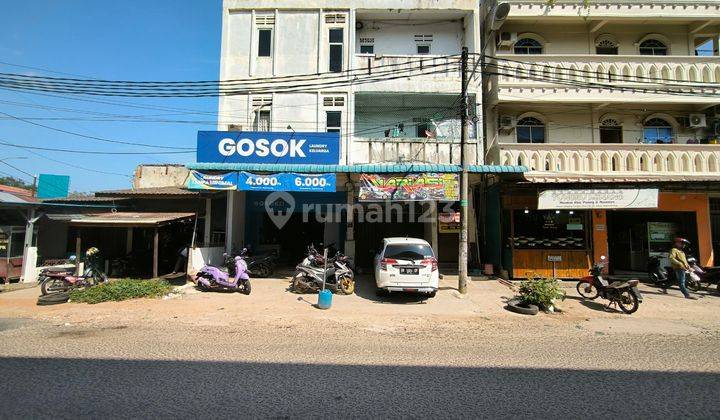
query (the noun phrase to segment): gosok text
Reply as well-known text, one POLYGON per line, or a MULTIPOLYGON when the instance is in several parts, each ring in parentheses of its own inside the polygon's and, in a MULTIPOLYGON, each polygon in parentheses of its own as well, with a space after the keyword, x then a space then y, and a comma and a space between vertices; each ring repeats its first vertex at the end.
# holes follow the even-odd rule
POLYGON ((246 138, 240 139, 237 142, 230 138, 224 138, 218 144, 218 150, 221 155, 226 156, 230 156, 236 153, 241 156, 247 157, 253 155, 264 157, 271 155, 277 157, 281 157, 289 155, 291 157, 306 157, 305 153, 302 148, 306 141, 305 139, 292 139, 288 140, 282 139, 271 140, 265 139, 260 139, 254 140, 246 138))

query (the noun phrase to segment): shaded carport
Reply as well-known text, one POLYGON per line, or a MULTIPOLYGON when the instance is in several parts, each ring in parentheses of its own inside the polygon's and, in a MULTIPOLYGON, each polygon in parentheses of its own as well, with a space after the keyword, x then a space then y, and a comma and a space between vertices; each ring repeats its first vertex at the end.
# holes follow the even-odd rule
POLYGON ((74 214, 70 215, 64 214, 48 215, 49 219, 67 222, 69 226, 78 228, 76 232, 75 244, 76 255, 80 256, 82 251, 83 230, 92 229, 115 228, 127 228, 128 242, 132 242, 132 229, 137 228, 149 229, 153 231, 152 248, 152 278, 158 277, 159 271, 160 228, 175 223, 192 221, 196 217, 196 213, 164 212, 105 212, 107 213, 83 214, 74 214))

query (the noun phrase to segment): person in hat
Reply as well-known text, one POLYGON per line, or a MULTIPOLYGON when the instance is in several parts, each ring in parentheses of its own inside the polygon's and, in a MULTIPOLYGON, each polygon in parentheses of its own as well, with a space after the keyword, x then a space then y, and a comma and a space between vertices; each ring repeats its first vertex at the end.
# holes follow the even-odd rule
POLYGON ((674 270, 677 279, 679 283, 679 287, 685 298, 690 299, 696 299, 690 295, 686 285, 686 276, 690 269, 684 250, 687 245, 689 245, 689 240, 677 236, 674 241, 674 245, 669 254, 669 260, 671 265, 674 270))

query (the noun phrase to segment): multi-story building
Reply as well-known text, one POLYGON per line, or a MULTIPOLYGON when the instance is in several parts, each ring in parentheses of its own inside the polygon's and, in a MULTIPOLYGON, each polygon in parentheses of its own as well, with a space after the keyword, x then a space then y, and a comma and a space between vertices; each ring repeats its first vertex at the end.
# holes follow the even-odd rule
MULTIPOLYGON (((695 253, 703 264, 712 264, 713 246, 719 238, 711 234, 720 204, 715 196, 720 175, 720 63, 719 51, 720 2, 699 0, 631 0, 575 1, 518 0, 510 2, 510 13, 502 27, 495 33, 486 28, 488 62, 484 108, 487 116, 487 156, 491 163, 526 165, 525 184, 497 184, 488 191, 498 209, 488 212, 502 219, 502 231, 493 230, 494 262, 506 268, 517 278, 529 270, 549 275, 554 264, 561 276, 584 276, 590 262, 607 255, 612 270, 644 271, 648 257, 668 250, 673 235, 689 237, 695 253), (574 207, 560 200, 576 200, 574 207), (650 200, 638 205, 638 196, 650 200), (560 191, 574 192, 561 198, 560 191)), ((497 219, 489 221, 490 226, 500 225, 497 219)))
MULTIPOLYGON (((222 80, 242 80, 256 83, 258 93, 220 97, 218 131, 335 132, 340 134, 340 164, 324 169, 338 174, 336 193, 295 193, 296 213, 307 203, 356 204, 358 178, 361 174, 458 172, 460 161, 460 53, 465 46, 471 55, 479 52, 479 4, 477 0, 367 0, 363 1, 329 0, 309 3, 293 0, 271 0, 252 2, 237 0, 224 0, 223 8, 222 52, 220 76, 222 80)), ((446 233, 439 229, 437 202, 430 202, 431 223, 396 222, 367 225, 345 219, 340 223, 300 221, 301 214, 293 214, 283 229, 277 229, 265 213, 264 203, 267 192, 228 192, 227 221, 227 247, 232 248, 248 242, 258 245, 278 245, 297 258, 310 241, 345 244, 346 254, 355 254, 359 262, 367 261, 382 236, 405 235, 425 237, 440 254, 441 260, 457 261, 457 232, 446 233)), ((468 82, 470 125, 466 151, 471 169, 471 181, 477 184, 483 161, 482 145, 477 140, 478 103, 480 80, 478 73, 468 82)), ((190 167, 208 170, 250 170, 248 165, 199 165, 190 167)), ((422 215, 424 208, 410 209, 415 203, 399 203, 403 214, 413 210, 422 215)), ((279 170, 275 165, 251 168, 265 173, 279 170)), ((309 169, 290 165, 280 170, 302 172, 309 169)), ((474 216, 471 222, 470 242, 475 243, 474 216)))

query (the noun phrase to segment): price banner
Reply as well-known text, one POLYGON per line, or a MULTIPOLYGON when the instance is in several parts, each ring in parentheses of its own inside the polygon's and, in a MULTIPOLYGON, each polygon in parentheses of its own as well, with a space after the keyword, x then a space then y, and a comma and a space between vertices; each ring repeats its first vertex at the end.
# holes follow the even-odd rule
POLYGON ((239 172, 238 190, 253 191, 283 191, 306 192, 336 192, 336 174, 312 174, 290 173, 260 174, 255 174, 247 172, 239 172))

